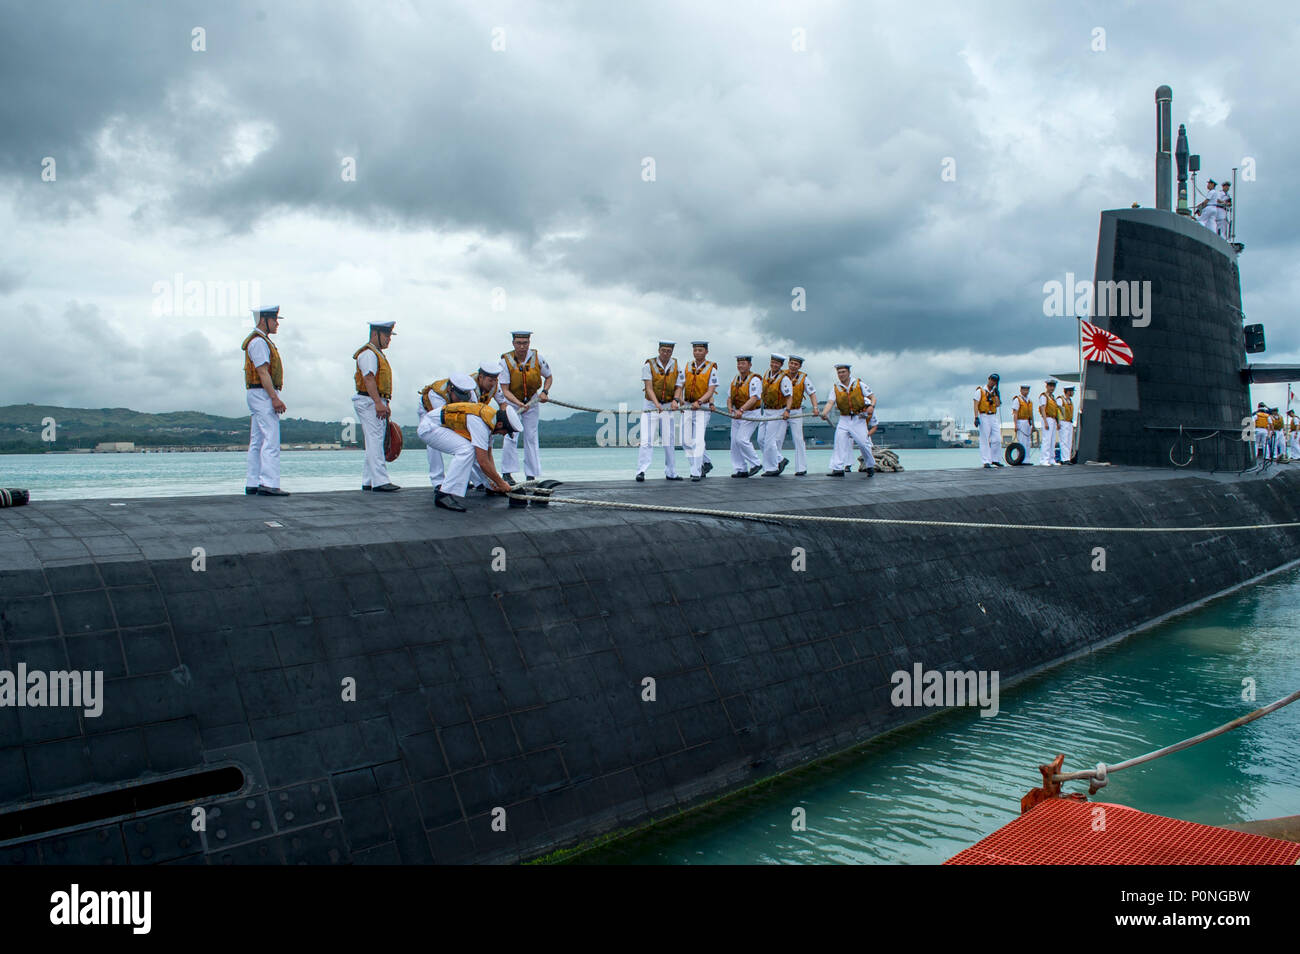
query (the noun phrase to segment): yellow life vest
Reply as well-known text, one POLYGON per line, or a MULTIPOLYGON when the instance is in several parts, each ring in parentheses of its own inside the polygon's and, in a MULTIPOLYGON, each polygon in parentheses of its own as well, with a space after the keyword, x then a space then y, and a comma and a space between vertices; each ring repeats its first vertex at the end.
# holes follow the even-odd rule
POLYGON ((866 408, 866 399, 861 386, 861 381, 857 380, 847 388, 843 386, 837 381, 834 385, 834 391, 836 406, 842 415, 855 415, 861 413, 866 408))
MULTIPOLYGON (((380 349, 368 342, 367 344, 356 350, 353 355, 354 361, 363 351, 370 350, 375 354, 378 360, 378 368, 375 376, 377 392, 385 400, 391 399, 393 382, 391 367, 380 349)), ((357 394, 368 395, 364 382, 364 378, 359 368, 354 373, 357 394)))
POLYGON ((1267 429, 1270 425, 1270 415, 1266 412, 1262 411, 1258 411, 1255 416, 1254 426, 1258 429, 1267 429))
POLYGON ((750 382, 758 375, 751 371, 742 378, 739 374, 733 381, 730 390, 730 408, 737 410, 741 409, 749 399, 750 382))
POLYGON ((650 366, 652 390, 658 400, 662 403, 667 403, 673 400, 677 384, 678 370, 676 357, 672 359, 668 369, 660 372, 656 358, 647 359, 646 363, 650 366))
POLYGON ((259 330, 255 330, 244 341, 242 345, 245 355, 245 380, 247 389, 262 388, 260 377, 248 354, 248 348, 254 337, 261 337, 268 345, 270 354, 269 371, 273 388, 277 391, 281 390, 283 383, 283 371, 281 359, 275 346, 268 336, 259 330))
POLYGON ((699 369, 693 364, 688 364, 685 372, 684 395, 685 400, 692 402, 701 400, 710 387, 709 383, 716 365, 714 362, 706 361, 699 369))
POLYGON ((1042 392, 1039 397, 1045 400, 1044 415, 1044 419, 1059 419, 1059 407, 1054 396, 1046 393, 1048 392, 1042 392))
POLYGON ((1273 415, 1271 418, 1271 425, 1274 430, 1279 430, 1282 426, 1282 419, 1280 415, 1273 415))
POLYGON ((1018 402, 1015 411, 1015 419, 1018 420, 1032 421, 1033 413, 1033 406, 1031 402, 1017 394, 1015 398, 1018 402))
POLYGON ((509 390, 521 401, 526 403, 534 394, 541 390, 543 379, 540 366, 540 359, 536 351, 530 350, 521 366, 517 363, 513 351, 503 353, 501 357, 505 360, 509 374, 509 390))
POLYGON ((423 406, 426 411, 433 411, 433 406, 429 396, 430 392, 434 392, 443 398, 444 402, 450 403, 450 399, 447 392, 447 388, 450 378, 444 378, 437 380, 421 389, 419 393, 423 406))
POLYGON ((1001 401, 991 392, 983 387, 979 387, 978 412, 982 414, 993 414, 997 413, 1001 401))
POLYGON ((770 371, 763 376, 762 407, 769 409, 783 408, 785 399, 780 387, 781 381, 785 379, 786 375, 784 371, 777 372, 775 378, 770 371))
POLYGON ((471 439, 467 421, 469 416, 476 416, 482 419, 490 431, 496 424, 496 412, 489 404, 474 402, 461 402, 444 406, 440 411, 442 425, 467 439, 471 439))
POLYGON ((1063 422, 1068 423, 1073 423, 1073 404, 1072 399, 1063 397, 1058 404, 1058 419, 1063 422))
POLYGON ((805 395, 807 380, 807 374, 801 371, 797 372, 791 372, 787 371, 786 375, 790 378, 792 387, 792 393, 791 408, 796 410, 802 407, 805 395))

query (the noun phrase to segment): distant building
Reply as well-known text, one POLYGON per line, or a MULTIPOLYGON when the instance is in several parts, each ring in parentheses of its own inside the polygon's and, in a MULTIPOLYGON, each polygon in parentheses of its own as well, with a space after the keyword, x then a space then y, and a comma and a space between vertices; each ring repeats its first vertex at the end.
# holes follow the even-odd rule
POLYGON ((96 453, 128 453, 135 452, 136 448, 134 442, 103 442, 97 444, 94 451, 96 453))

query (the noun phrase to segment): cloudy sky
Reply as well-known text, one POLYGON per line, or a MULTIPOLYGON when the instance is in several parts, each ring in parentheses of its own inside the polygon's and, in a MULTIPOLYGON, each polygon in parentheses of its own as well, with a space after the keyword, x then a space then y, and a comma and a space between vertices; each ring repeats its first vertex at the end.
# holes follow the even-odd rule
MULTIPOLYGON (((880 395, 885 420, 969 412, 968 391, 993 368, 1014 384, 1076 367, 1075 321, 1043 316, 1043 282, 1093 274, 1099 210, 1153 202, 1154 87, 1172 85, 1175 115, 1215 179, 1252 158, 1257 179, 1238 183, 1245 312, 1268 328, 1268 361, 1300 361, 1300 337, 1291 318, 1300 287, 1300 237, 1293 225, 1296 75, 1300 25, 1289 4, 1015 3, 392 2, 0 2, 0 323, 19 350, 0 382, 0 402, 243 413, 240 343, 252 319, 219 299, 228 287, 280 306, 289 415, 334 420, 350 413, 352 355, 373 318, 399 322, 392 351, 401 415, 421 384, 508 348, 510 329, 528 327, 557 376, 553 396, 596 407, 637 398, 640 366, 658 339, 707 337, 726 370, 737 350, 801 352, 823 390, 833 361, 849 359, 880 395), (806 311, 792 311, 792 289, 805 289, 806 311)), ((1285 401, 1284 384, 1259 389, 1262 400, 1285 401)))

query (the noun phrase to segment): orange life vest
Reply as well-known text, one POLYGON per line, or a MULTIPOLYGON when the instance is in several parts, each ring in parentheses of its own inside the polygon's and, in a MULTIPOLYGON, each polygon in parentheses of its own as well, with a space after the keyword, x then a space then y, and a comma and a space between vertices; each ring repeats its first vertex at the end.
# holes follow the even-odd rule
POLYGON ((758 375, 751 371, 742 378, 739 374, 733 381, 730 390, 730 407, 738 411, 749 399, 750 382, 758 375))
POLYGON ((783 408, 785 399, 780 387, 781 383, 786 377, 786 372, 782 370, 777 372, 774 378, 771 371, 767 372, 763 377, 762 406, 769 409, 783 408))
POLYGON ((994 394, 983 387, 978 388, 979 393, 978 404, 978 412, 981 414, 993 414, 997 413, 1001 401, 994 394))
POLYGON ((786 375, 790 378, 792 386, 792 393, 791 408, 796 410, 802 407, 805 395, 807 380, 807 374, 801 371, 797 372, 791 372, 787 371, 786 375))
POLYGON ((709 388, 712 375, 716 366, 715 362, 705 361, 702 367, 697 368, 694 363, 688 364, 685 373, 684 396, 685 400, 692 402, 701 400, 709 388))
POLYGON ((275 346, 268 336, 259 330, 255 330, 244 341, 242 345, 245 355, 245 380, 247 389, 262 388, 260 377, 248 354, 248 348, 254 337, 261 337, 268 345, 270 354, 269 371, 273 388, 278 391, 282 388, 283 380, 283 370, 281 360, 275 346))
POLYGON ((1046 393, 1048 392, 1042 392, 1039 399, 1044 399, 1044 419, 1059 419, 1059 408, 1054 396, 1046 393))
POLYGON ((1018 401, 1015 411, 1015 419, 1018 420, 1032 421, 1033 411, 1033 406, 1031 402, 1017 394, 1014 398, 1018 401))
POLYGON ((1282 419, 1280 415, 1272 415, 1270 423, 1274 431, 1282 429, 1282 419))
POLYGON ((473 402, 461 402, 453 404, 449 404, 440 409, 442 425, 467 439, 471 439, 467 421, 469 416, 476 416, 482 419, 490 431, 496 424, 496 411, 488 404, 473 402))
POLYGON ((1063 397, 1058 404, 1058 418, 1061 422, 1068 423, 1073 423, 1073 406, 1072 399, 1063 397))
POLYGON ((426 411, 433 411, 433 406, 429 396, 430 392, 436 393, 443 398, 444 402, 451 403, 447 392, 447 388, 450 378, 444 378, 437 380, 421 389, 419 393, 423 406, 426 411))
POLYGON ((509 389, 521 402, 526 402, 536 393, 541 390, 543 379, 540 366, 540 359, 536 351, 530 350, 521 366, 517 363, 513 351, 503 353, 501 357, 505 360, 509 374, 509 389))
POLYGON ((1267 429, 1270 425, 1270 415, 1264 411, 1258 411, 1255 416, 1254 426, 1258 429, 1267 429))
POLYGON ((673 400, 677 384, 678 372, 677 359, 673 358, 667 370, 660 372, 656 358, 647 359, 646 363, 650 366, 652 391, 661 403, 667 403, 673 400))
POLYGON ((866 406, 866 400, 860 380, 854 381, 847 389, 837 381, 834 385, 834 393, 837 408, 842 415, 855 415, 862 412, 866 406))
MULTIPOLYGON (((380 397, 386 400, 391 399, 393 382, 391 367, 380 349, 369 342, 355 351, 353 355, 354 361, 363 351, 370 350, 378 357, 378 368, 375 377, 376 387, 380 397)), ((357 394, 368 395, 364 382, 364 378, 358 367, 354 375, 357 394)))

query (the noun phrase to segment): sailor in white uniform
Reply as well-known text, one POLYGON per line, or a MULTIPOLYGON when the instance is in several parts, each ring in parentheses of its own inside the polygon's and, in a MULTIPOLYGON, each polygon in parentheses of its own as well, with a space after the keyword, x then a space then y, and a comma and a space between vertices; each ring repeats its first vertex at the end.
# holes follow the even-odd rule
POLYGON ((836 380, 829 398, 819 416, 826 421, 833 406, 840 414, 836 428, 829 476, 842 477, 851 464, 854 444, 860 449, 867 467, 866 472, 869 478, 874 475, 875 463, 871 439, 868 434, 869 421, 873 417, 876 400, 871 390, 858 378, 851 376, 851 366, 846 363, 836 365, 836 380))
POLYGON ((796 476, 807 476, 807 459, 805 439, 803 433, 803 405, 806 398, 814 415, 818 412, 817 392, 814 385, 802 368, 804 360, 801 356, 789 355, 787 375, 791 383, 792 392, 788 422, 795 453, 796 476))
POLYGON ((1055 394, 1056 380, 1050 379, 1045 382, 1045 391, 1039 394, 1038 408, 1042 423, 1042 433, 1040 449, 1040 466, 1057 466, 1054 456, 1058 440, 1058 407, 1055 394))
POLYGON ((1028 463, 1028 454, 1031 447, 1033 416, 1033 404, 1029 396, 1031 385, 1022 385, 1019 390, 1019 394, 1014 396, 1012 413, 1016 431, 1016 441, 1024 448, 1025 456, 1024 463, 1028 463))
POLYGON ((283 367, 278 351, 269 336, 277 332, 280 318, 278 305, 254 311, 255 329, 243 342, 246 398, 250 414, 250 437, 245 486, 245 495, 288 496, 287 492, 280 489, 280 416, 287 409, 279 394, 283 384, 283 367))
POLYGON ((458 445, 451 437, 456 436, 442 425, 440 410, 449 403, 477 402, 479 398, 478 389, 474 378, 466 374, 454 374, 446 378, 438 380, 422 389, 419 405, 420 416, 417 434, 426 446, 429 459, 429 470, 432 486, 436 489, 440 487, 445 477, 442 454, 454 452, 458 445))
POLYGON ((1216 230, 1217 218, 1217 208, 1216 203, 1220 197, 1215 180, 1209 179, 1207 183, 1206 194, 1202 202, 1195 209, 1197 222, 1212 230, 1216 230))
POLYGON ((1065 386, 1063 397, 1058 400, 1058 442, 1060 450, 1061 464, 1071 464, 1074 456, 1073 437, 1075 414, 1073 400, 1074 386, 1065 386))
POLYGON ((466 510, 461 502, 467 490, 471 473, 476 467, 483 474, 488 486, 487 493, 491 496, 501 496, 510 492, 511 486, 497 473, 491 452, 493 434, 518 434, 522 428, 522 422, 516 409, 510 404, 495 409, 488 403, 479 401, 449 403, 430 415, 437 415, 442 425, 435 437, 451 456, 445 479, 435 493, 435 506, 460 513, 466 510))
POLYGON ((666 480, 678 481, 683 479, 675 472, 675 456, 673 414, 680 406, 684 382, 684 373, 673 354, 676 342, 660 341, 656 357, 646 359, 642 368, 644 398, 640 426, 640 445, 638 457, 638 468, 635 478, 638 482, 644 481, 646 471, 652 461, 654 441, 658 440, 664 448, 666 480))
POLYGON ((1294 410, 1288 410, 1289 453, 1288 454, 1291 460, 1300 460, 1300 418, 1294 410))
POLYGON ((1228 224, 1231 201, 1229 194, 1230 182, 1225 181, 1219 188, 1219 192, 1214 204, 1216 214, 1214 227, 1217 234, 1226 240, 1229 236, 1229 229, 1228 224))
POLYGON ((973 408, 979 431, 979 439, 982 464, 985 470, 1003 466, 998 457, 1001 443, 1000 420, 1001 399, 998 374, 989 374, 986 385, 978 387, 974 399, 973 408))
POLYGON ((1256 460, 1262 460, 1266 458, 1270 442, 1271 416, 1265 403, 1259 402, 1255 413, 1253 430, 1255 442, 1256 460))
POLYGON ((387 422, 391 415, 390 401, 392 396, 393 378, 391 367, 382 352, 389 347, 394 331, 395 322, 370 323, 370 340, 353 354, 356 366, 354 377, 355 391, 353 402, 365 440, 365 459, 363 469, 363 491, 388 492, 399 491, 400 487, 391 482, 387 471, 384 450, 384 439, 387 422))
MULTIPOLYGON (((523 422, 524 472, 527 481, 541 478, 539 442, 540 403, 548 403, 553 377, 549 364, 536 351, 530 348, 532 331, 513 331, 512 336, 513 351, 502 353, 499 385, 503 399, 517 409, 523 422)), ((502 465, 504 479, 513 483, 513 473, 518 470, 518 452, 519 434, 503 439, 502 465)))
POLYGON ((763 377, 762 414, 764 421, 759 427, 764 469, 763 476, 770 477, 780 476, 790 462, 782 456, 782 447, 786 433, 793 392, 791 381, 784 368, 786 356, 774 353, 770 357, 770 369, 763 377))
POLYGON ((736 355, 737 374, 729 387, 727 409, 731 417, 730 452, 733 478, 748 478, 760 472, 762 468, 761 457, 751 441, 757 422, 751 418, 754 410, 759 407, 762 396, 762 378, 752 371, 752 355, 736 355))
POLYGON ((689 461, 692 481, 697 482, 707 475, 713 467, 705 446, 706 431, 712 412, 713 399, 718 387, 717 364, 708 360, 708 341, 692 341, 693 361, 684 369, 683 398, 683 445, 689 461))

